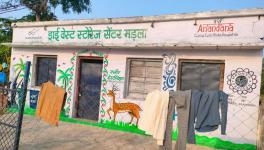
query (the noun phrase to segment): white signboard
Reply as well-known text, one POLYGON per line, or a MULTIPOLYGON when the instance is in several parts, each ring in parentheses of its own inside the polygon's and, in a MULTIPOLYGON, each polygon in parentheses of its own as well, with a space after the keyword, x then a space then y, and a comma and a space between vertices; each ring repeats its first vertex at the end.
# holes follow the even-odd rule
POLYGON ((74 25, 70 26, 58 26, 14 28, 14 37, 13 42, 23 42, 28 43, 35 42, 55 44, 60 43, 60 44, 75 43, 95 43, 99 45, 107 45, 109 44, 119 46, 117 45, 132 44, 144 44, 148 45, 157 44, 175 44, 176 47, 179 44, 210 44, 214 45, 241 44, 247 44, 264 43, 261 39, 264 35, 264 20, 256 17, 245 17, 241 18, 210 19, 204 20, 194 20, 178 21, 162 22, 123 24, 74 25))

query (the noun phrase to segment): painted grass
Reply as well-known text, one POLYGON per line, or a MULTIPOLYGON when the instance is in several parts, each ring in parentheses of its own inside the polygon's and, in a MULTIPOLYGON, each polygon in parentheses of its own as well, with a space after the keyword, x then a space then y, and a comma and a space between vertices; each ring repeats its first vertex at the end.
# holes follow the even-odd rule
MULTIPOLYGON (((71 118, 67 118, 64 114, 63 111, 60 116, 60 121, 62 121, 76 124, 80 124, 84 125, 93 126, 114 130, 120 131, 133 133, 142 135, 147 136, 143 131, 139 129, 134 125, 129 125, 128 123, 120 122, 116 122, 107 120, 103 120, 99 123, 95 122, 90 122, 86 120, 83 120, 71 118)), ((251 144, 236 144, 229 141, 224 141, 218 138, 208 138, 210 137, 196 135, 196 144, 198 145, 205 146, 217 149, 232 150, 256 150, 256 146, 251 144)), ((25 107, 24 114, 30 115, 33 116, 35 115, 35 110, 28 107, 25 107)), ((172 135, 172 139, 175 140, 177 139, 178 131, 176 131, 178 130, 174 131, 172 135)))
MULTIPOLYGON (((232 150, 256 150, 256 145, 248 144, 236 144, 229 141, 225 141, 218 138, 210 138, 206 136, 195 135, 196 143, 198 145, 205 146, 217 149, 232 150)), ((175 140, 177 140, 178 133, 177 129, 173 132, 172 137, 172 139, 175 140)))
POLYGON ((231 150, 256 150, 256 145, 248 144, 236 144, 229 141, 224 141, 218 138, 208 138, 210 137, 196 135, 196 144, 199 145, 210 147, 218 149, 231 150))

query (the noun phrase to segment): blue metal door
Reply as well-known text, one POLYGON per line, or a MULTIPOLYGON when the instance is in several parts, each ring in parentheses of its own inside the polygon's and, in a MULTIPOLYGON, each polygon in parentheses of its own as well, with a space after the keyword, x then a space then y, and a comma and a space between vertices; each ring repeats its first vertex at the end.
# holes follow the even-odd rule
POLYGON ((101 82, 102 70, 103 60, 87 59, 80 59, 80 70, 79 75, 80 73, 79 80, 79 95, 77 113, 77 117, 92 120, 98 120, 99 110, 100 93, 101 89, 101 82))

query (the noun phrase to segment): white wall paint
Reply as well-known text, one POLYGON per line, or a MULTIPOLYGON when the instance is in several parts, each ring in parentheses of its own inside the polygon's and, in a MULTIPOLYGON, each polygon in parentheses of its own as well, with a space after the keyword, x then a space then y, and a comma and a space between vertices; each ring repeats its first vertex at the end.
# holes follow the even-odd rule
MULTIPOLYGON (((256 140, 257 121, 258 115, 258 108, 260 89, 261 73, 262 51, 260 50, 220 50, 136 50, 127 49, 121 50, 116 49, 108 50, 97 50, 97 51, 105 54, 109 54, 109 60, 108 71, 118 69, 121 71, 119 75, 125 77, 126 64, 126 60, 128 57, 141 58, 162 58, 162 54, 167 53, 172 53, 176 55, 176 62, 178 66, 178 59, 194 59, 225 60, 225 69, 224 92, 225 92, 233 96, 229 97, 238 103, 240 103, 243 98, 247 104, 249 100, 254 106, 246 106, 229 104, 228 113, 227 135, 220 135, 219 130, 205 135, 210 136, 219 137, 225 140, 229 140, 240 143, 251 143, 255 144, 256 140), (227 77, 232 71, 238 68, 249 68, 257 77, 257 88, 253 90, 254 91, 242 97, 230 90, 227 84, 227 77)), ((14 48, 12 54, 12 61, 11 66, 18 63, 19 58, 31 61, 33 60, 34 55, 57 55, 58 63, 57 68, 64 70, 71 66, 70 60, 73 56, 73 52, 77 52, 79 50, 61 49, 22 49, 14 48)), ((144 111, 144 100, 131 99, 127 99, 123 96, 124 84, 124 80, 116 83, 121 88, 117 95, 117 102, 132 102, 138 104, 144 111)), ((117 121, 129 122, 130 116, 126 113, 121 113, 117 115, 117 121)), ((72 95, 70 103, 70 115, 73 116, 74 106, 74 102, 77 98, 72 95)), ((110 106, 111 99, 107 97, 107 105, 102 109, 107 110, 110 106)), ((37 89, 33 86, 32 79, 29 84, 29 89, 37 89)), ((112 83, 110 80, 107 85, 107 89, 111 89, 112 83)), ((84 56, 91 56, 90 52, 86 53, 80 55, 84 56)), ((100 119, 109 119, 107 114, 105 117, 101 117, 100 119)), ((14 74, 12 73, 13 67, 11 67, 11 76, 12 78, 14 74)), ((76 85, 76 79, 74 75, 74 85, 76 85)), ((73 93, 77 87, 75 86, 73 88, 73 93)), ((56 79, 59 76, 57 72, 56 79)), ((58 81, 56 84, 61 85, 58 81)))
MULTIPOLYGON (((242 46, 253 45, 263 45, 263 40, 259 39, 264 36, 264 18, 256 16, 254 17, 238 17, 207 19, 197 19, 194 26, 195 20, 174 21, 147 23, 116 24, 96 25, 79 25, 44 27, 28 27, 14 28, 13 35, 13 43, 19 43, 23 45, 37 44, 42 45, 47 47, 60 44, 74 46, 84 45, 88 43, 96 43, 97 45, 111 45, 117 47, 129 47, 142 44, 154 48, 152 49, 139 49, 135 48, 127 49, 90 49, 87 46, 87 51, 78 56, 99 56, 94 52, 101 52, 103 57, 108 55, 108 61, 107 71, 119 69, 121 77, 125 77, 126 61, 127 57, 142 58, 163 58, 163 53, 176 55, 176 65, 178 64, 179 59, 188 59, 225 60, 224 87, 224 92, 229 94, 229 100, 237 104, 230 104, 228 110, 228 114, 227 135, 220 135, 219 130, 205 135, 217 137, 239 143, 249 143, 256 144, 256 136, 260 88, 262 60, 262 49, 255 50, 251 47, 248 51, 242 46), (229 88, 227 76, 231 74, 231 72, 237 68, 248 69, 253 72, 257 79, 256 87, 253 91, 245 95, 241 96, 229 88), (241 45, 244 50, 224 49, 195 49, 191 50, 186 47, 179 49, 176 44, 191 44, 203 46, 204 45, 223 46, 236 44, 241 45), (86 26, 95 29, 102 30, 101 39, 78 39, 77 34, 77 30, 84 30, 86 26), (53 39, 49 40, 48 35, 50 31, 62 30, 62 28, 74 31, 74 39, 64 39, 60 36, 58 41, 53 39), (124 29, 146 29, 146 37, 133 39, 124 37, 124 29), (108 27, 122 30, 122 38, 118 39, 104 39, 104 30, 108 27), (199 26, 217 26, 231 25, 234 30, 221 32, 215 31, 200 32, 199 26), (157 49, 156 45, 162 46, 168 44, 175 44, 177 49, 170 48, 170 50, 164 49, 157 49), (250 106, 244 106, 239 104, 250 104, 250 106)), ((66 89, 70 95, 65 107, 69 109, 69 115, 74 117, 75 111, 75 107, 77 83, 76 59, 72 60, 81 51, 80 49, 64 48, 13 48, 12 52, 10 77, 14 79, 14 65, 18 63, 20 58, 24 61, 30 61, 34 63, 34 55, 57 55, 57 69, 65 70, 73 66, 72 74, 74 80, 71 81, 72 89, 66 89)), ((117 102, 132 102, 138 104, 144 111, 144 100, 130 99, 125 98, 123 94, 125 81, 119 81, 117 84, 121 90, 117 94, 117 102)), ((130 119, 129 114, 123 113, 116 116, 118 121, 128 122, 130 119)), ((110 98, 106 97, 106 105, 99 109, 106 111, 110 106, 110 98)), ((39 87, 35 87, 31 79, 28 87, 31 89, 39 89, 39 87)), ((106 89, 110 89, 112 85, 111 80, 105 85, 106 89)), ((99 115, 99 119, 109 119, 107 115, 99 115)), ((33 80, 34 78, 34 64, 31 70, 33 80)), ((61 86, 61 83, 56 80, 56 84, 61 86)), ((56 78, 60 75, 57 71, 56 78)), ((177 65, 176 78, 178 71, 177 65)), ((161 80, 161 89, 163 84, 161 80)))
MULTIPOLYGON (((189 20, 147 23, 114 24, 100 25, 81 25, 69 26, 37 27, 31 28, 33 27, 14 28, 13 43, 30 43, 37 44, 35 43, 46 44, 74 44, 78 43, 82 44, 87 43, 96 43, 97 45, 101 45, 124 46, 124 44, 128 46, 139 44, 151 45, 156 44, 162 45, 163 44, 188 44, 203 45, 207 44, 214 45, 230 45, 241 44, 246 45, 250 44, 264 43, 261 39, 264 35, 264 17, 253 16, 255 17, 224 18, 206 19, 189 20), (85 29, 91 27, 93 30, 101 30, 101 34, 99 39, 88 39, 78 38, 78 30, 87 30, 85 29), (146 34, 146 38, 125 38, 125 29, 144 29, 146 34), (120 39, 116 38, 111 38, 107 39, 104 37, 107 27, 110 27, 114 30, 122 30, 121 37, 120 39), (206 32, 198 29, 201 27, 206 27, 209 26, 215 28, 219 26, 221 30, 224 26, 229 26, 233 29, 227 31, 227 27, 223 30, 219 31, 215 31, 215 29, 206 32), (67 31, 73 31, 73 38, 66 39, 61 35, 63 28, 67 31), (49 39, 48 35, 54 33, 50 31, 58 31, 58 39, 49 39)), ((95 34, 95 31, 92 33, 95 34)))

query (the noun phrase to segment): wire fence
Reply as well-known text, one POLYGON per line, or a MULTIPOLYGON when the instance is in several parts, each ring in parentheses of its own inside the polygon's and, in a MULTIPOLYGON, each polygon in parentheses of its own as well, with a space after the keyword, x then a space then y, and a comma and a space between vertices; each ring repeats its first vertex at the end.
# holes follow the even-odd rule
POLYGON ((19 146, 20 136, 23 118, 24 109, 26 97, 27 89, 28 78, 29 76, 30 62, 26 62, 26 68, 23 81, 22 88, 16 88, 16 83, 15 85, 16 80, 12 85, 13 85, 11 90, 9 87, 10 84, 5 85, 0 88, 0 149, 3 150, 18 150, 19 146))
POLYGON ((0 91, 0 117, 0 149, 6 150, 12 149, 16 149, 16 143, 19 125, 19 123, 23 120, 19 120, 19 113, 21 109, 22 102, 21 97, 22 93, 17 90, 12 90, 5 88, 1 88, 0 91))
MULTIPOLYGON (((97 127, 89 126, 81 127, 81 126, 68 123, 60 122, 59 127, 52 127, 47 123, 33 116, 25 115, 23 121, 23 126, 21 132, 21 137, 19 149, 23 150, 48 149, 60 149, 62 145, 69 149, 79 147, 79 149, 129 149, 125 147, 122 148, 122 145, 133 145, 134 148, 141 149, 155 149, 156 143, 149 137, 122 132, 114 132, 111 130, 102 129, 97 127)), ((17 134, 19 110, 21 106, 19 102, 22 95, 21 91, 18 90, 2 89, 0 91, 7 94, 8 101, 7 107, 0 116, 0 150, 10 150, 15 149, 16 134, 17 134), (11 101, 12 97, 8 95, 12 95, 12 92, 15 92, 15 103, 11 104, 12 100, 11 101)), ((250 135, 254 135, 257 129, 252 127, 248 127, 245 131, 241 132, 240 128, 237 126, 248 126, 247 120, 253 118, 254 123, 258 119, 253 117, 256 112, 253 112, 243 116, 245 117, 239 121, 235 121, 239 124, 228 124, 229 128, 228 131, 230 135, 236 134, 240 139, 248 139, 250 135)), ((263 118, 260 112, 259 117, 259 140, 260 144, 257 145, 263 145, 263 118)), ((238 111, 233 111, 234 113, 230 115, 230 119, 235 119, 239 114, 244 112, 244 110, 240 110, 238 111)), ((116 127, 120 126, 117 122, 113 123, 111 124, 107 124, 108 126, 113 125, 112 127, 116 127)), ((121 125, 123 129, 127 127, 131 129, 132 125, 131 126, 121 125)), ((87 120, 83 120, 83 122, 79 121, 82 125, 85 122, 90 122, 87 120)), ((260 111, 262 110, 263 115, 263 107, 260 107, 260 111)), ((210 133, 211 137, 215 135, 210 133)), ((72 119, 76 121, 78 119, 72 119)), ((93 125, 88 123, 86 124, 93 125)))
MULTIPOLYGON (((26 93, 27 93, 26 82, 23 82, 22 88, 11 89, 7 87, 0 88, 0 150, 17 150, 18 148, 23 150, 48 149, 61 149, 62 147, 69 149, 156 149, 156 142, 149 137, 138 135, 144 133, 139 131, 135 125, 129 125, 130 117, 128 113, 117 114, 121 116, 116 121, 124 120, 120 125, 118 122, 110 121, 104 122, 103 125, 99 122, 95 122, 79 119, 64 118, 64 121, 90 125, 85 127, 61 122, 60 123, 59 127, 53 127, 37 118, 32 116, 34 114, 34 110, 30 116, 23 117, 26 93), (94 126, 136 133, 140 133, 137 135, 123 132, 113 132, 108 130, 95 127, 94 126), (20 138, 20 131, 21 133, 21 141, 20 138), (22 124, 22 119, 23 121, 23 127, 22 124)), ((260 106, 260 114, 256 108, 259 97, 257 93, 251 93, 250 98, 239 95, 232 95, 229 100, 230 105, 229 109, 227 129, 228 137, 231 139, 235 137, 241 141, 247 141, 256 138, 257 127, 253 124, 259 119, 258 125, 258 147, 263 147, 264 135, 263 117, 264 105, 260 106), (259 118, 257 118, 258 114, 259 113, 259 118)), ((221 135, 218 133, 208 133, 209 136, 215 137, 215 135, 221 135)), ((94 107, 94 104, 89 104, 85 103, 83 104, 86 108, 88 105, 94 107)), ((89 113, 93 112, 98 115, 98 112, 95 112, 93 108, 89 113)))
MULTIPOLYGON (((140 135, 139 131, 136 126, 132 125, 128 125, 129 121, 129 114, 124 112, 121 116, 125 118, 118 118, 121 119, 128 120, 127 124, 117 122, 121 120, 116 120, 116 122, 112 122, 108 121, 105 126, 101 126, 100 122, 95 122, 84 119, 69 118, 66 123, 61 121, 59 124, 59 127, 52 127, 47 123, 33 116, 25 116, 25 119, 23 121, 23 126, 21 136, 20 149, 24 150, 47 149, 60 149, 62 145, 67 149, 129 149, 130 146, 137 149, 156 149, 157 146, 155 141, 150 137, 140 135), (119 130, 119 128, 125 129, 126 127, 128 132, 139 133, 137 135, 129 133, 123 132, 116 132, 112 130, 119 130), (83 126, 78 124, 87 124, 89 126, 83 126), (108 129, 97 128, 99 127, 107 128, 108 129), (122 147, 122 145, 127 145, 127 147, 122 147), (73 123, 78 123, 76 124, 70 124, 74 121, 73 123)), ((250 122, 254 124, 258 119, 255 111, 250 112, 246 110, 242 106, 237 108, 230 107, 227 135, 221 137, 228 137, 232 140, 235 136, 237 139, 235 140, 245 141, 252 140, 256 139, 256 135, 257 129, 255 125, 250 126, 250 122), (242 113, 244 117, 237 118, 242 113), (242 126, 245 130, 241 131, 242 126), (233 120, 236 124, 230 121, 233 120), (236 108, 236 111, 232 110, 236 108)), ((214 137, 221 136, 219 132, 215 133, 208 133, 208 137, 214 137)), ((230 147, 223 145, 219 149, 229 149, 230 147)), ((233 98, 233 100, 238 101, 242 98, 240 95, 239 97, 233 98)), ((250 146, 249 148, 245 148, 242 144, 240 148, 251 149, 255 146, 250 146)), ((260 133, 261 139, 263 139, 263 135, 260 133)), ((203 145, 207 143, 197 143, 203 145)), ((253 102, 249 99, 248 103, 253 102)), ((252 97, 252 100, 257 98, 252 97)), ((261 128, 264 126, 260 124, 261 128)), ((174 137, 176 134, 174 131, 174 137)), ((214 144, 217 146, 217 143, 214 144)))

